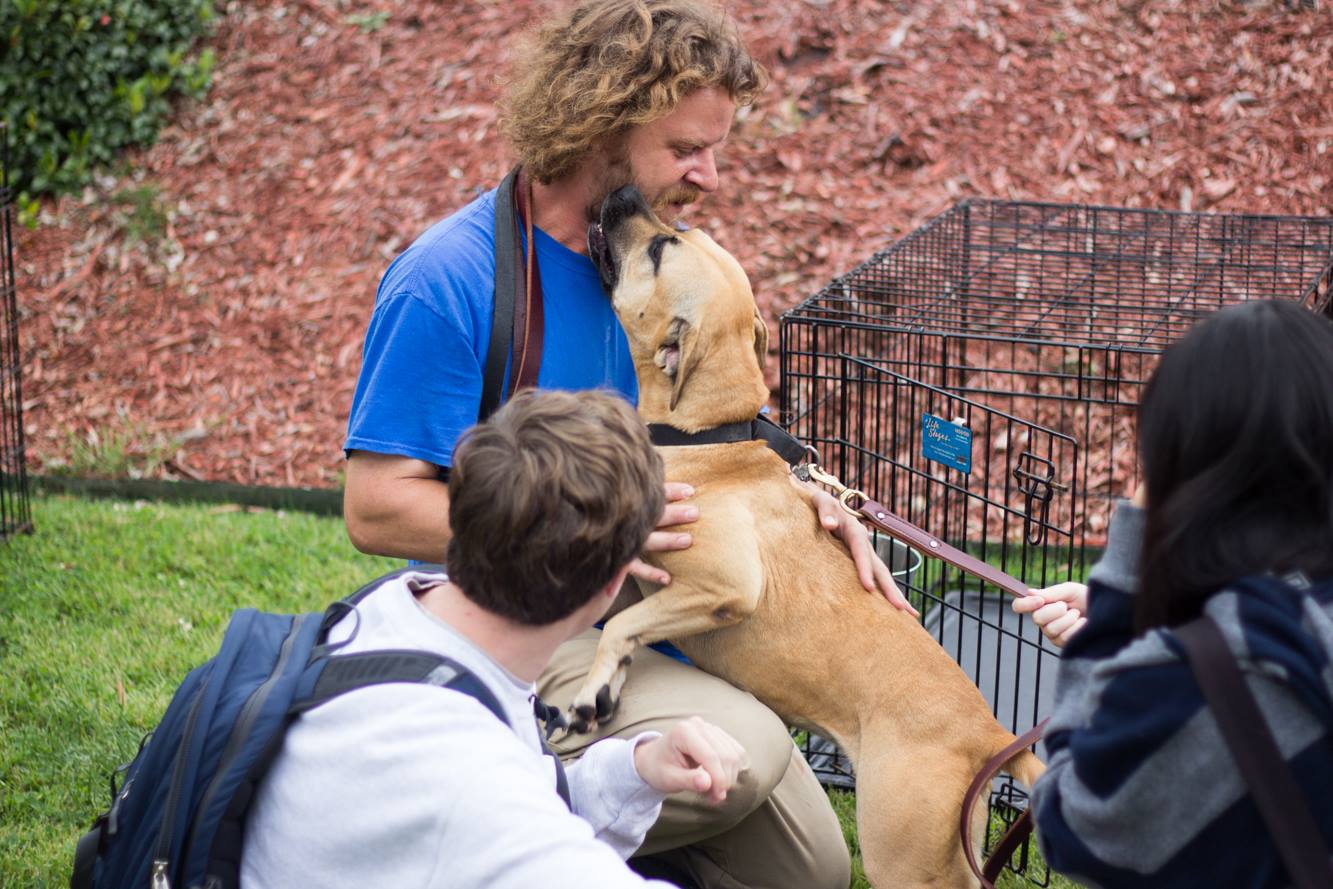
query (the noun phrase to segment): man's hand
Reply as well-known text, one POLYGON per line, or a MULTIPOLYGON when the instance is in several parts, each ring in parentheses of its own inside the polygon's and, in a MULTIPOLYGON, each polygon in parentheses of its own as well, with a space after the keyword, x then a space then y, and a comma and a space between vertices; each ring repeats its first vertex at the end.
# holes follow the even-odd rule
POLYGON ((658 791, 668 794, 686 790, 706 794, 709 803, 715 805, 721 803, 735 784, 741 772, 748 768, 748 756, 740 744, 722 729, 695 716, 678 723, 666 734, 637 746, 633 753, 636 770, 644 782, 658 791))
MULTIPOLYGON (((666 530, 675 526, 696 521, 699 516, 697 507, 682 502, 694 494, 693 488, 687 484, 667 481, 664 486, 666 497, 666 503, 657 527, 649 536, 643 548, 643 552, 664 552, 688 548, 692 542, 692 537, 689 533, 666 530)), ((668 584, 671 578, 668 572, 650 565, 638 557, 631 562, 629 573, 635 578, 662 585, 668 584)))
POLYGON ((823 489, 811 483, 805 483, 813 493, 813 503, 823 527, 841 539, 851 554, 861 585, 869 592, 879 591, 893 606, 919 617, 918 612, 900 591, 893 579, 891 571, 871 545, 869 532, 860 521, 845 510, 837 499, 823 489))
POLYGON ((1062 647, 1087 623, 1087 586, 1074 582, 1066 582, 1049 588, 1030 591, 1030 595, 1013 600, 1012 607, 1017 614, 1031 613, 1034 621, 1048 639, 1058 647, 1062 647))

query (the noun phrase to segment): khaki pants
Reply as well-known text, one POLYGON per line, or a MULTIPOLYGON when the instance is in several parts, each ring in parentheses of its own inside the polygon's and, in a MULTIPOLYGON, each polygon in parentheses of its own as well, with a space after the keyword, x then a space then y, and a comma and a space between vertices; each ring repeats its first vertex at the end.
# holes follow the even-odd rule
MULTIPOLYGON (((697 793, 682 793, 669 797, 639 852, 659 856, 693 877, 704 889, 848 889, 851 863, 841 829, 823 790, 793 744, 781 720, 749 694, 695 668, 648 649, 636 651, 614 721, 593 734, 567 736, 552 745, 564 759, 576 758, 591 742, 605 736, 631 737, 645 730, 666 731, 677 721, 695 714, 723 728, 740 742, 749 755, 750 767, 719 807, 709 807, 697 793)), ((561 646, 539 681, 539 693, 546 703, 566 709, 592 664, 600 632, 591 629, 561 646)))

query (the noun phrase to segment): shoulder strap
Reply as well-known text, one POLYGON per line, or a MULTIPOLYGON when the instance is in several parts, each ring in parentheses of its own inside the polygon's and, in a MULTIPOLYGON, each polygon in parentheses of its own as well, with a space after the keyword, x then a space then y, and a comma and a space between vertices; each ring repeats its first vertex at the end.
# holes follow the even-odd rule
POLYGON ((502 707, 491 691, 462 666, 449 658, 423 651, 407 650, 376 650, 329 657, 311 691, 294 701, 288 712, 294 715, 307 712, 347 692, 377 684, 394 683, 417 683, 435 685, 460 691, 478 700, 499 719, 509 724, 502 707))
POLYGON ((1220 730, 1294 884, 1299 889, 1313 889, 1330 885, 1330 855, 1308 806, 1293 777, 1217 624, 1206 615, 1173 630, 1183 648, 1189 665, 1218 724, 1220 730))
POLYGON ((566 772, 562 761, 559 756, 549 745, 542 730, 542 726, 538 725, 538 731, 539 739, 544 753, 553 760, 556 773, 557 792, 568 808, 572 809, 572 800, 566 772))
MULTIPOLYGON (((431 684, 463 693, 475 699, 507 726, 512 727, 500 702, 489 688, 464 666, 449 658, 423 651, 407 650, 378 650, 329 657, 311 692, 295 701, 287 712, 293 717, 317 707, 347 692, 377 684, 401 682, 431 684)), ((560 759, 548 746, 539 727, 538 734, 543 751, 555 761, 557 791, 568 807, 572 804, 567 777, 560 759)))
POLYGON ((494 254, 495 272, 493 297, 494 307, 478 420, 484 422, 499 406, 501 401, 505 366, 512 343, 512 331, 515 314, 515 289, 519 285, 515 257, 518 248, 514 210, 514 195, 519 169, 515 166, 504 179, 498 189, 495 198, 494 254))
POLYGON ((515 290, 515 307, 512 325, 512 338, 516 345, 506 397, 523 388, 536 387, 543 349, 544 319, 543 297, 534 236, 530 177, 520 172, 514 183, 513 203, 517 214, 516 223, 523 225, 524 236, 522 243, 526 245, 526 255, 520 249, 514 252, 515 264, 522 263, 523 273, 515 290))
MULTIPOLYGON (((297 695, 288 708, 282 729, 274 733, 250 767, 223 815, 209 853, 208 872, 216 878, 218 886, 239 887, 240 864, 243 848, 244 825, 255 790, 267 773, 282 747, 286 728, 302 714, 348 692, 378 684, 402 682, 431 684, 461 692, 477 700, 505 725, 512 728, 498 699, 478 678, 459 663, 443 656, 417 650, 379 650, 344 655, 320 656, 311 661, 301 685, 308 688, 310 676, 314 678, 313 687, 297 695)), ((559 759, 555 757, 557 776, 557 790, 568 807, 570 800, 567 779, 559 759)))
POLYGON ((385 584, 409 573, 448 573, 442 564, 424 563, 402 568, 376 578, 366 583, 351 595, 331 603, 326 609, 321 620, 318 636, 318 644, 311 656, 311 660, 318 656, 331 653, 351 641, 355 636, 355 628, 349 638, 338 643, 332 644, 327 643, 328 634, 335 625, 346 616, 355 612, 355 606, 367 596, 385 584))
POLYGON ((535 386, 542 358, 544 321, 541 284, 534 243, 532 213, 527 198, 529 193, 520 167, 515 167, 503 180, 495 195, 494 257, 495 269, 492 324, 484 374, 478 420, 483 422, 498 408, 506 396, 521 388, 535 386), (504 388, 505 365, 513 349, 508 392, 504 388), (526 260, 518 225, 521 221, 527 244, 526 260))

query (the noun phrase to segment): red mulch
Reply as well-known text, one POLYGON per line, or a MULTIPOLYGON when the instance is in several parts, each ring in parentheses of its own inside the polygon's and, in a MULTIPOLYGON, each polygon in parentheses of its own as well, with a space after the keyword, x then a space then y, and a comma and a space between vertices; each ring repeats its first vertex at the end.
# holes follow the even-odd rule
MULTIPOLYGON (((66 455, 73 436, 129 434, 144 451, 166 448, 165 475, 267 484, 329 486, 341 476, 341 443, 377 280, 390 259, 426 227, 497 181, 509 163, 491 107, 513 34, 550 6, 528 0, 404 4, 380 0, 238 0, 230 4, 213 39, 219 58, 215 86, 205 103, 185 104, 157 146, 133 158, 136 174, 47 206, 40 229, 17 233, 23 388, 31 466, 39 470, 66 455), (164 238, 147 247, 127 237, 121 208, 106 199, 140 180, 157 185, 170 218, 164 238), (364 32, 348 15, 388 12, 383 28, 364 32)), ((775 331, 778 314, 954 201, 970 195, 1136 206, 1293 214, 1333 214, 1333 15, 1270 3, 1031 2, 980 0, 884 3, 865 0, 733 1, 729 4, 775 83, 739 122, 721 164, 725 186, 692 217, 742 260, 775 331)))

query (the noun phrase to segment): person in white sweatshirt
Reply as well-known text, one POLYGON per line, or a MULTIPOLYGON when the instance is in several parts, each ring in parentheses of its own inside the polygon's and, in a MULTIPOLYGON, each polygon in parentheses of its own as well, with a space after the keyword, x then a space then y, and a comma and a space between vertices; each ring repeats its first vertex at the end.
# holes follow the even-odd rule
POLYGON ((450 475, 448 571, 421 568, 391 574, 331 631, 330 641, 346 641, 339 653, 384 649, 422 649, 452 658, 474 674, 501 704, 508 725, 472 696, 436 686, 403 683, 373 686, 346 694, 297 719, 257 796, 246 829, 242 866, 243 889, 418 887, 462 889, 609 889, 670 885, 637 876, 624 863, 656 819, 664 795, 688 790, 720 803, 747 765, 745 750, 724 731, 694 716, 661 733, 599 741, 567 770, 568 806, 557 791, 557 762, 547 752, 534 717, 535 681, 558 645, 591 626, 604 615, 663 508, 663 470, 642 423, 623 400, 601 392, 526 391, 516 395, 487 422, 466 433, 450 475))

